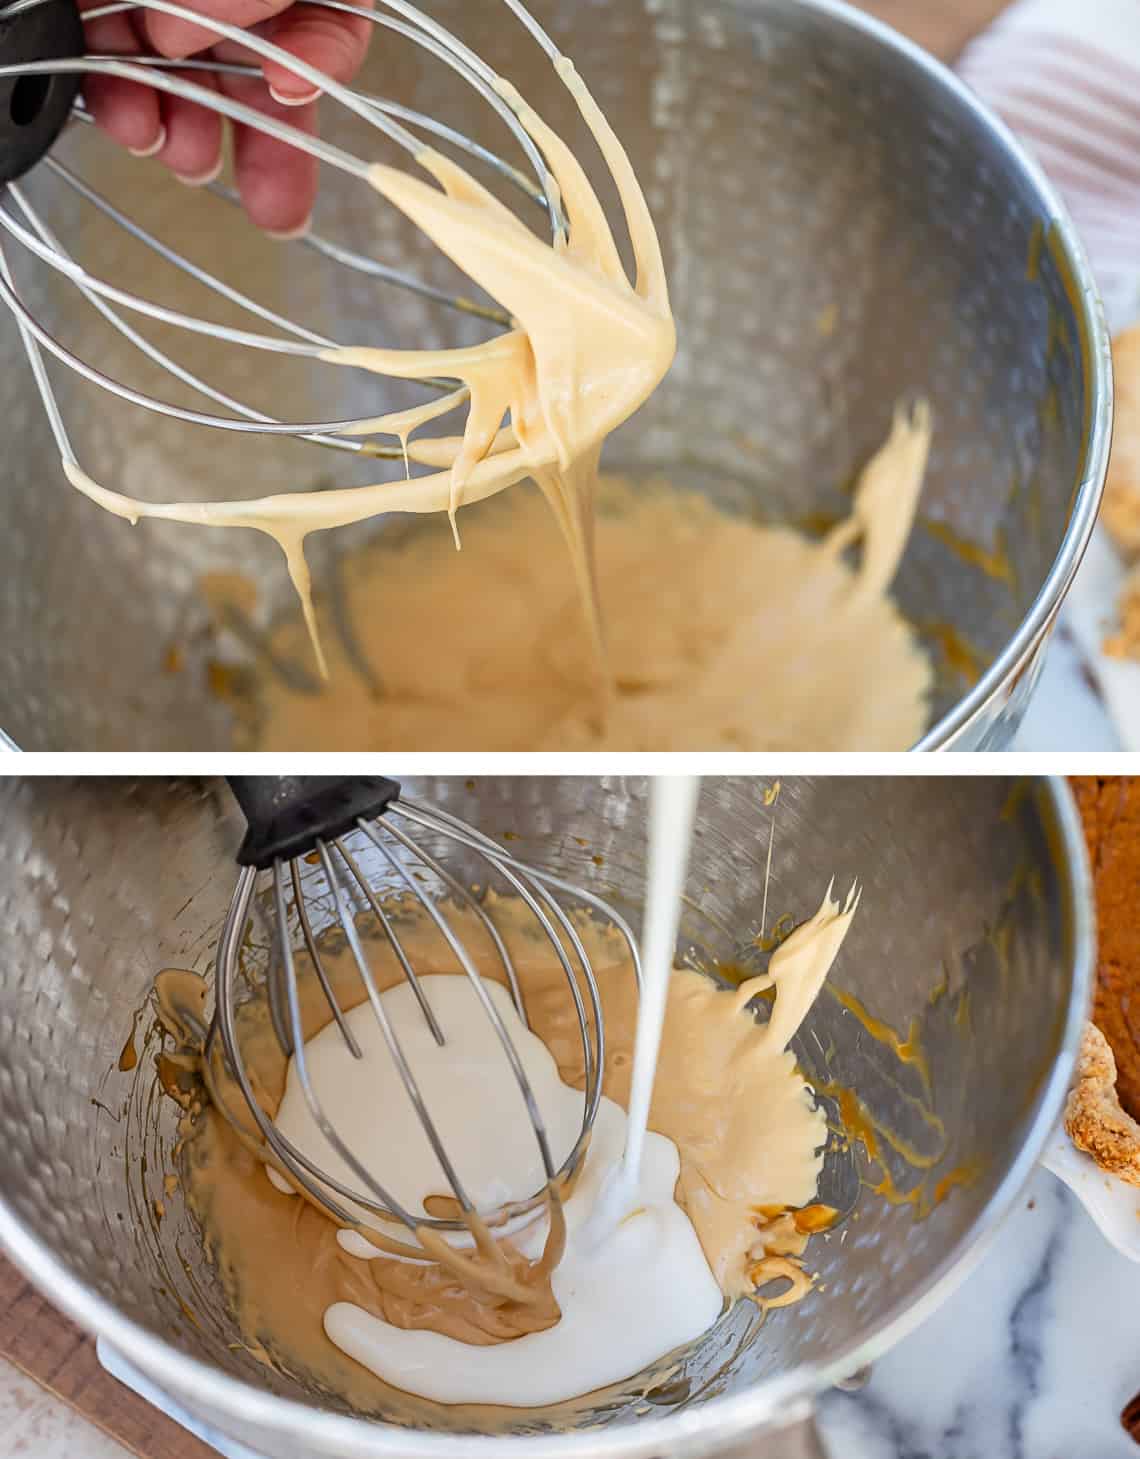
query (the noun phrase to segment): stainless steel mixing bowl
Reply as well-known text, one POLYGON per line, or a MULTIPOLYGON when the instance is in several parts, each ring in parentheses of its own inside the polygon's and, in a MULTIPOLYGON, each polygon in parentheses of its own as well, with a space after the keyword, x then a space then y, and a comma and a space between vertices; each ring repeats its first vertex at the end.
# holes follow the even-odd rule
MULTIPOLYGON (((647 1459, 759 1444, 756 1453, 795 1452, 785 1425, 802 1418, 816 1392, 857 1369, 918 1321, 960 1276, 1028 1177, 1063 1099, 1088 998, 1093 937, 1088 876, 1078 820, 1063 784, 988 779, 786 780, 773 807, 763 805, 763 782, 728 778, 704 782, 680 946, 701 964, 756 964, 769 826, 776 819, 767 926, 814 912, 830 878, 862 880, 865 896, 830 983, 794 1048, 816 1085, 854 1090, 874 1119, 914 1146, 914 1160, 876 1166, 860 1144, 830 1152, 822 1193, 842 1205, 857 1194, 856 1217, 810 1247, 820 1284, 805 1301, 760 1323, 743 1303, 646 1396, 612 1398, 571 1433, 523 1417, 509 1437, 489 1437, 441 1412, 429 1431, 351 1417, 259 1363, 242 1346, 179 1194, 166 1192, 176 1112, 155 1087, 153 1040, 133 1073, 119 1072, 118 1060, 155 971, 173 965, 207 970, 231 890, 240 821, 223 787, 194 782, 10 780, 0 785, 0 924, 9 952, 0 968, 0 1241, 56 1303, 114 1343, 135 1366, 199 1416, 271 1456, 445 1459, 647 1459), (908 1038, 903 1062, 874 1018, 908 1038), (929 1060, 929 1094, 916 1049, 929 1060)), ((513 831, 512 850, 637 910, 643 888, 646 787, 644 781, 506 778, 415 782, 416 791, 498 836, 513 831)))
MULTIPOLYGON (((737 510, 818 530, 848 505, 843 486, 885 434, 896 400, 920 393, 933 401, 937 440, 919 518, 896 588, 900 604, 922 633, 939 671, 924 747, 999 748, 1009 743, 1037 677, 1046 640, 1093 526, 1106 463, 1111 398, 1108 342, 1083 254, 1054 191, 1005 129, 951 74, 890 31, 834 0, 599 0, 586 5, 537 0, 536 13, 578 65, 627 146, 659 222, 680 333, 679 359, 655 398, 610 444, 607 463, 640 472, 660 470, 737 510)), ((230 637, 218 647, 197 582, 202 573, 241 567, 259 583, 258 625, 294 607, 277 549, 258 536, 149 523, 131 531, 65 486, 10 320, 0 320, 0 399, 11 445, 0 468, 5 528, 0 547, 2 724, 24 748, 207 749, 231 742, 232 695, 236 677, 210 666, 249 652, 230 637)), ((468 343, 479 331, 430 306, 257 238, 223 203, 180 187, 87 133, 61 143, 83 173, 130 212, 261 298, 339 338, 389 344, 468 343)), ((245 441, 159 422, 66 379, 61 394, 81 460, 98 479, 151 499, 260 494, 286 486, 378 478, 312 447, 245 441)), ((299 374, 194 339, 179 347, 187 364, 239 396, 297 420, 367 412, 409 403, 402 389, 337 371, 299 374)), ((431 9, 523 90, 574 143, 586 139, 538 49, 496 0, 432 0, 431 9)), ((442 286, 456 281, 450 264, 363 189, 329 176, 317 219, 321 229, 442 286)), ((368 61, 367 88, 424 110, 497 147, 505 144, 488 109, 442 67, 408 56, 382 34, 368 61)), ((202 302, 174 272, 46 184, 37 191, 59 233, 104 273, 193 310, 202 302)), ((42 281, 32 293, 47 323, 143 388, 192 403, 78 308, 75 294, 42 281)), ((317 580, 331 591, 334 555, 363 537, 361 527, 313 544, 317 580)))

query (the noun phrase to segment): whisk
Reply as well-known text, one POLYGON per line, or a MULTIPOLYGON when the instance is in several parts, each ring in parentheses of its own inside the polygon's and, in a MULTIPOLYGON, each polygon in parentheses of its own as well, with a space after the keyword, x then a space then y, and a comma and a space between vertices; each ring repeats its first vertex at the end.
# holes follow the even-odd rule
POLYGON ((487 836, 441 808, 401 795, 399 784, 386 778, 241 777, 229 781, 249 825, 237 858, 241 869, 223 931, 216 961, 216 1007, 207 1045, 208 1060, 216 1040, 269 1151, 297 1186, 339 1223, 369 1232, 351 1208, 360 1207, 383 1220, 400 1222, 415 1239, 409 1255, 440 1252, 445 1230, 485 1233, 489 1225, 503 1227, 549 1201, 553 1209, 584 1158, 601 1095, 605 1045, 600 993, 590 958, 562 897, 589 909, 623 935, 640 982, 639 952, 631 930, 615 910, 589 890, 513 858, 487 836), (385 1008, 356 921, 356 911, 370 911, 393 953, 437 1044, 446 1044, 396 926, 361 865, 361 852, 371 848, 423 910, 469 981, 513 1071, 541 1158, 546 1183, 541 1189, 494 1212, 476 1210, 433 1121, 385 1008), (461 1214, 457 1217, 423 1215, 409 1211, 352 1151, 320 1107, 307 1064, 289 912, 290 892, 303 945, 345 1044, 355 1058, 362 1056, 327 974, 310 912, 315 897, 329 899, 389 1052, 461 1214), (523 902, 545 935, 565 977, 581 1037, 585 1077, 583 1112, 576 1142, 559 1166, 553 1157, 543 1116, 513 1040, 449 914, 462 907, 472 911, 493 945, 519 1016, 528 1025, 525 1003, 509 950, 478 897, 414 836, 442 839, 458 853, 472 853, 523 902), (244 1062, 236 1024, 239 953, 261 872, 271 875, 276 952, 267 973, 267 998, 275 1034, 285 1055, 291 1055, 303 1095, 317 1125, 360 1184, 348 1185, 317 1165, 291 1142, 259 1105, 244 1062), (301 871, 300 859, 315 855, 319 871, 301 871))
MULTIPOLYGON (((402 446, 375 440, 374 417, 289 422, 254 408, 194 373, 137 331, 123 311, 242 348, 317 361, 343 344, 268 308, 127 217, 49 150, 65 125, 92 122, 79 94, 82 75, 95 74, 129 79, 210 108, 233 121, 255 127, 356 179, 366 180, 371 162, 171 71, 258 75, 257 68, 207 59, 168 61, 160 57, 84 54, 82 26, 72 0, 11 0, 0 9, 0 297, 14 316, 62 460, 79 467, 45 363, 45 353, 94 384, 137 406, 184 422, 235 432, 296 437, 339 451, 406 461, 402 446), (164 306, 86 268, 57 237, 18 180, 37 165, 162 258, 273 330, 274 334, 235 328, 164 306), (194 409, 157 398, 112 377, 65 345, 42 324, 15 280, 4 239, 13 241, 73 286, 129 344, 226 413, 194 409)), ((545 212, 552 239, 568 237, 568 223, 542 153, 498 88, 496 73, 475 52, 407 0, 381 0, 374 11, 340 0, 312 0, 321 8, 354 16, 411 41, 442 63, 481 96, 517 141, 532 176, 445 123, 396 103, 346 87, 265 39, 167 0, 115 0, 86 12, 87 20, 139 8, 193 21, 265 58, 279 61, 415 159, 433 138, 488 167, 514 187, 526 202, 545 212)), ((294 243, 362 274, 507 329, 512 318, 499 306, 448 293, 312 231, 294 243)), ((519 0, 501 0, 555 61, 560 52, 519 0)), ((417 383, 455 395, 457 381, 432 377, 417 383)), ((216 182, 210 190, 236 205, 236 193, 216 182)))

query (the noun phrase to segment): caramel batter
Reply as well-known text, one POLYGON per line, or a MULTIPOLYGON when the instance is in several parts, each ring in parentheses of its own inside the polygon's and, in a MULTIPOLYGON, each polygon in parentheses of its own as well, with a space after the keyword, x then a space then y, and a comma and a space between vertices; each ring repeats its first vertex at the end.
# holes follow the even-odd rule
MULTIPOLYGON (((896 418, 890 437, 858 480, 852 514, 821 541, 721 513, 700 495, 677 492, 662 481, 638 484, 603 478, 597 527, 597 584, 607 632, 607 665, 612 686, 603 723, 598 721, 592 641, 582 631, 577 586, 541 499, 519 493, 482 511, 467 531, 462 555, 440 534, 419 533, 395 549, 380 542, 346 560, 342 588, 355 643, 330 642, 330 681, 322 694, 302 694, 275 676, 260 683, 257 748, 267 750, 826 750, 908 749, 926 729, 933 670, 888 592, 912 524, 930 440, 929 412, 921 407, 896 418), (353 664, 359 652, 373 670, 366 679, 353 664), (857 541, 862 547, 856 567, 844 551, 857 541)), ((272 635, 271 657, 296 660, 306 653, 306 628, 294 621, 272 635)))
MULTIPOLYGON (((827 1224, 827 1212, 813 1203, 827 1133, 825 1120, 783 1044, 825 975, 855 907, 839 908, 829 900, 772 960, 777 993, 770 1024, 760 1025, 742 1010, 771 977, 726 990, 691 969, 674 972, 650 1119, 651 1127, 675 1140, 682 1160, 676 1198, 684 1205, 719 1283, 728 1296, 752 1295, 761 1283, 760 1305, 784 1305, 811 1286, 799 1260, 811 1232, 827 1224)), ((183 1184, 250 1350, 364 1408, 374 1407, 384 1386, 340 1353, 323 1334, 322 1315, 335 1302, 349 1302, 400 1327, 426 1327, 470 1343, 495 1343, 550 1326, 559 1316, 552 1302, 490 1299, 439 1267, 380 1257, 362 1261, 345 1250, 332 1220, 302 1199, 284 1194, 270 1182, 240 1095, 216 1058, 203 1086, 177 1077, 170 1088, 186 1109, 183 1184)), ((580 1033, 562 971, 530 915, 517 901, 488 896, 487 906, 515 961, 531 1027, 549 1048, 566 1083, 585 1086, 580 1033)), ((581 919, 579 928, 599 980, 606 1036, 605 1093, 623 1105, 628 1095, 637 1005, 636 985, 626 946, 615 930, 581 919)), ((173 1068, 201 1067, 203 983, 196 975, 169 971, 155 982, 161 1017, 176 1043, 173 1068)), ((264 1000, 256 997, 239 1010, 239 1039, 259 1102, 272 1113, 282 1096, 286 1068, 264 1000)), ((456 970, 421 914, 400 913, 400 937, 422 974, 456 970)), ((448 914, 485 976, 503 981, 502 968, 480 923, 468 912, 456 909, 448 914)), ((358 976, 341 940, 329 937, 321 956, 345 1008, 362 998, 358 976)), ((327 1008, 304 956, 300 958, 302 1018, 307 1039, 329 1020, 327 1008)), ((370 960, 382 990, 403 977, 386 941, 369 936, 370 960)), ((502 1248, 520 1280, 535 1279, 508 1239, 502 1248)))

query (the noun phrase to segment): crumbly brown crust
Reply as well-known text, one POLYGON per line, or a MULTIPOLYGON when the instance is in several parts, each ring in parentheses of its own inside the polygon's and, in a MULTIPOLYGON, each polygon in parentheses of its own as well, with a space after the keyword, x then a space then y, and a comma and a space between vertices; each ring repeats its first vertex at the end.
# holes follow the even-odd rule
POLYGON ((1116 1087, 1117 1071, 1111 1047, 1102 1032, 1093 1024, 1087 1024, 1078 1059, 1077 1076, 1069 1096, 1065 1114, 1065 1127, 1075 1145, 1092 1156, 1101 1168, 1131 1184, 1140 1186, 1140 1125, 1122 1108, 1116 1087))
MULTIPOLYGON (((1140 325, 1116 336, 1112 347, 1115 382, 1115 412, 1114 433, 1101 519, 1123 554, 1130 560, 1140 557, 1140 325)), ((1132 643, 1136 656, 1140 656, 1140 638, 1132 643)))
POLYGON ((1140 917, 1137 913, 1137 892, 1140 887, 1140 779, 1125 777, 1075 777, 1071 782, 1081 817, 1093 874, 1098 932, 1098 956, 1092 1022, 1086 1028, 1065 1116, 1065 1128, 1076 1146, 1091 1155, 1103 1169, 1132 1184, 1140 1185, 1140 1000, 1140 917))
POLYGON ((1107 1039, 1115 1060, 1117 1091, 1125 1113, 1140 1120, 1140 845, 1140 778, 1111 776, 1107 777, 1078 777, 1071 781, 1082 820, 1094 878, 1098 943, 1096 979, 1092 1019, 1107 1039))
POLYGON ((1104 640, 1102 647, 1106 655, 1115 658, 1140 660, 1140 562, 1132 566, 1125 578, 1117 599, 1118 628, 1104 640))

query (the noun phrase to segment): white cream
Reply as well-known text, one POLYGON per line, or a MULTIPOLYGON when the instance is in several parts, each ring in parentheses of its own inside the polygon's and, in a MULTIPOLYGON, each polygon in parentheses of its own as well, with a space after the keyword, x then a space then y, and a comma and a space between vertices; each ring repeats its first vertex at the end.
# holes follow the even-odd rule
POLYGON ((622 1160, 607 1178, 588 1225, 587 1238, 599 1242, 608 1238, 615 1227, 637 1207, 642 1161, 673 968, 684 885, 700 784, 698 776, 663 776, 652 779, 650 795, 647 889, 643 936, 643 955, 625 1147, 622 1160))
POLYGON ((582 1176, 566 1205, 567 1241, 564 1257, 552 1274, 552 1287, 563 1316, 552 1328, 493 1346, 472 1346, 434 1332, 398 1329, 348 1303, 337 1303, 325 1313, 325 1330, 331 1341, 378 1376, 399 1387, 445 1403, 491 1403, 527 1407, 555 1403, 632 1376, 675 1349, 699 1338, 716 1320, 725 1304, 690 1221, 672 1198, 680 1164, 675 1144, 654 1132, 646 1138, 636 1210, 601 1245, 583 1238, 582 1228, 596 1200, 602 1179, 622 1156, 626 1119, 621 1108, 603 1097, 582 1176))
MULTIPOLYGON (((349 1303, 335 1303, 324 1315, 329 1339, 379 1378, 442 1403, 487 1402, 525 1407, 558 1402, 630 1376, 709 1329, 725 1303, 691 1223, 672 1197, 680 1169, 677 1148, 667 1137, 646 1133, 632 1213, 600 1244, 582 1237, 606 1174, 620 1162, 628 1123, 621 1107, 602 1097, 581 1178, 566 1203, 567 1249, 551 1280, 562 1317, 552 1328, 497 1345, 478 1348, 434 1332, 397 1328, 349 1303)), ((421 984, 448 1042, 437 1047, 410 988, 404 984, 380 995, 439 1133, 474 1203, 485 1210, 532 1193, 543 1185, 543 1171, 522 1098, 500 1043, 468 980, 459 974, 422 977, 421 984)), ((416 1215, 427 1197, 450 1189, 397 1073, 369 1004, 362 1004, 347 1016, 365 1057, 354 1060, 333 1024, 305 1044, 312 1084, 329 1120, 361 1161, 416 1215)), ((504 987, 488 982, 487 987, 517 1049, 547 1124, 554 1159, 559 1164, 578 1136, 584 1095, 564 1084, 546 1047, 523 1026, 504 987)), ((283 1133, 317 1164, 358 1184, 312 1120, 292 1060, 277 1121, 283 1133)), ((545 1218, 518 1240, 532 1256, 542 1252, 545 1218)), ((368 1255, 367 1243, 356 1233, 343 1232, 341 1243, 355 1255, 368 1255)))
MULTIPOLYGON (((446 1040, 438 1046, 407 982, 382 993, 381 1002, 402 1046, 443 1144, 475 1208, 486 1211, 533 1194, 545 1185, 545 1173, 520 1090, 493 1026, 467 977, 460 974, 422 976, 418 982, 446 1040)), ((346 1016, 364 1057, 355 1060, 333 1022, 304 1045, 311 1081, 326 1115, 348 1148, 414 1216, 424 1216, 423 1197, 452 1194, 449 1183, 422 1127, 370 1004, 366 1000, 346 1016)), ((573 1147, 581 1127, 584 1095, 564 1084, 545 1045, 522 1025, 506 988, 487 981, 483 986, 510 1031, 542 1112, 555 1166, 560 1165, 573 1147)), ((362 1183, 317 1127, 301 1089, 295 1062, 291 1058, 277 1122, 284 1134, 329 1174, 358 1190, 362 1183)), ((375 1221, 362 1209, 361 1220, 375 1221)))

